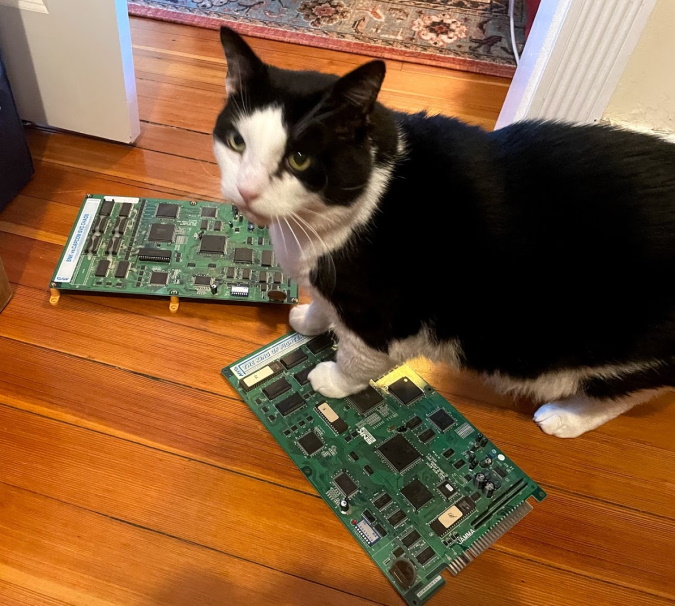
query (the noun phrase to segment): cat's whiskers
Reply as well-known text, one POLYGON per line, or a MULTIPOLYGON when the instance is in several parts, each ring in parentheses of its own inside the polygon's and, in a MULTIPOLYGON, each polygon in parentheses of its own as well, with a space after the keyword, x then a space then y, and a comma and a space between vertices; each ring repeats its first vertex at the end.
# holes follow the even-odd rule
POLYGON ((329 275, 330 283, 334 284, 336 277, 336 270, 335 263, 333 259, 332 253, 326 243, 312 225, 296 213, 293 213, 291 216, 303 231, 312 245, 314 249, 317 261, 317 268, 318 266, 318 259, 322 256, 327 256, 330 263, 329 268, 329 275), (320 254, 309 233, 303 227, 303 222, 307 227, 308 229, 316 235, 316 237, 323 248, 320 254))
POLYGON ((285 256, 288 257, 288 250, 284 233, 282 232, 284 231, 279 221, 280 217, 276 215, 272 217, 272 221, 270 227, 276 225, 278 233, 280 235, 283 246, 285 256))
POLYGON ((305 256, 304 251, 297 236, 291 226, 289 222, 287 217, 283 217, 284 221, 288 227, 289 230, 291 234, 294 238, 297 244, 299 251, 300 256, 303 257, 305 256))

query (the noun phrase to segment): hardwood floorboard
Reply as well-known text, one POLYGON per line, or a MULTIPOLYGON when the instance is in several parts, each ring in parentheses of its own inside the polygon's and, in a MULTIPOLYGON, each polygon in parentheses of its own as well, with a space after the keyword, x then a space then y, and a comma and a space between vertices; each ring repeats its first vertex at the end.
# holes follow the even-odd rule
MULTIPOLYGON (((47 286, 86 193, 220 200, 218 171, 213 159, 211 130, 224 97, 225 63, 216 31, 133 17, 131 26, 143 133, 133 147, 34 127, 27 130, 37 175, 0 215, 0 254, 16 294, 0 317, 0 605, 5 606, 222 606, 403 604, 395 591, 222 376, 221 368, 288 331, 286 307, 184 301, 175 315, 163 299, 64 294, 56 307, 49 305, 47 286)), ((420 359, 411 365, 545 488, 549 498, 456 578, 445 576, 448 585, 429 604, 461 606, 665 605, 675 603, 675 487, 667 471, 675 466, 675 398, 669 395, 633 411, 580 438, 563 441, 543 435, 530 419, 534 404, 497 395, 475 378, 420 359)), ((390 60, 382 100, 399 110, 443 112, 492 129, 509 86, 508 80, 390 60)), ((344 73, 371 58, 249 37, 262 59, 284 67, 344 73)))

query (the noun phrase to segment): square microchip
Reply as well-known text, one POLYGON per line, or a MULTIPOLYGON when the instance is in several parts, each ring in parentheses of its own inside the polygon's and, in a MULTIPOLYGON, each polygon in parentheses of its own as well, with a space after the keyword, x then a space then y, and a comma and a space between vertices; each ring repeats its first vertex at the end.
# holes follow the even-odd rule
POLYGON ((396 381, 389 386, 389 392, 397 398, 402 404, 407 405, 411 403, 423 395, 423 391, 418 387, 407 377, 403 377, 396 381))
POLYGON ((166 285, 168 278, 168 272, 152 272, 150 279, 150 285, 166 285))
POLYGON ((169 203, 160 203, 157 208, 156 217, 165 218, 171 218, 176 219, 178 212, 178 205, 169 203))
POLYGON ((403 435, 398 434, 387 441, 377 448, 378 451, 382 456, 396 471, 401 472, 408 468, 415 462, 421 458, 421 455, 403 435))
POLYGON ((333 481, 343 493, 347 497, 349 497, 356 493, 358 489, 358 487, 354 481, 347 474, 343 472, 336 477, 333 481))
POLYGON ((365 390, 349 396, 348 399, 357 409, 361 414, 365 414, 383 401, 383 398, 381 394, 371 386, 368 386, 365 390))
POLYGON ((200 253, 210 253, 225 254, 226 237, 217 235, 204 235, 201 240, 200 253))
POLYGON ((211 278, 207 276, 201 276, 198 275, 194 276, 194 281, 195 285, 204 286, 209 286, 211 283, 211 278))
POLYGON ((405 547, 409 548, 417 542, 421 537, 420 533, 416 530, 413 529, 411 532, 402 538, 402 542, 405 547))
POLYGON ((425 444, 431 440, 436 434, 435 433, 432 429, 426 429, 426 430, 420 433, 418 437, 419 437, 420 441, 425 444))
POLYGON ((311 456, 322 448, 323 444, 321 440, 314 431, 311 431, 298 439, 298 443, 304 452, 309 456, 311 456))
POLYGON ((215 207, 202 207, 201 212, 201 217, 211 217, 215 218, 217 215, 217 208, 215 207))
POLYGON ((314 369, 314 365, 310 365, 297 373, 293 374, 295 378, 300 385, 306 385, 309 381, 308 376, 310 372, 314 369))
POLYGON ((253 249, 245 248, 237 247, 239 248, 235 248, 234 255, 234 262, 239 263, 253 263, 253 249))
POLYGON ((430 415, 429 414, 429 419, 436 425, 441 432, 443 432, 454 425, 455 421, 444 409, 439 409, 430 415))
POLYGON ((172 242, 175 230, 175 226, 170 224, 164 224, 156 223, 151 225, 148 237, 148 241, 153 242, 172 242))
POLYGON ((401 492, 414 508, 416 510, 418 510, 433 499, 433 493, 418 479, 414 479, 414 480, 402 488, 401 492))

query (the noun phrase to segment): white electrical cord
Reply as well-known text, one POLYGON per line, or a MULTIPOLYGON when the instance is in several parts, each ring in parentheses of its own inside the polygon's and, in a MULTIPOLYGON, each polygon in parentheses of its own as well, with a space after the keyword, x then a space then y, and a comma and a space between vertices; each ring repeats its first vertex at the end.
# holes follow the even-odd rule
POLYGON ((516 65, 519 65, 520 59, 517 46, 515 35, 514 16, 514 12, 515 0, 509 0, 509 9, 510 29, 512 48, 516 63, 516 65))

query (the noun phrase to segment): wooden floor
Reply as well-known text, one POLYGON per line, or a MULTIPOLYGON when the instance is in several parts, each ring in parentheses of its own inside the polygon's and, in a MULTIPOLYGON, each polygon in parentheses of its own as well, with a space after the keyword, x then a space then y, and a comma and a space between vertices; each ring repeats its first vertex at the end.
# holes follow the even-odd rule
MULTIPOLYGON (((219 189, 209 133, 224 96, 224 60, 214 31, 133 19, 132 29, 143 132, 136 148, 32 128, 28 136, 38 173, 17 199, 0 214, 0 252, 16 295, 0 317, 0 602, 1 606, 216 605, 403 605, 396 592, 220 375, 221 368, 289 330, 285 308, 183 302, 178 314, 170 314, 166 301, 64 295, 56 308, 49 305, 47 285, 85 193, 185 198, 218 199, 219 189)), ((457 577, 446 576, 447 586, 429 602, 433 606, 586 605, 667 605, 675 601, 675 407, 671 397, 638 409, 577 440, 561 440, 543 435, 532 422, 526 406, 516 406, 481 387, 472 377, 454 375, 442 367, 419 362, 415 368, 544 487, 549 496, 534 512, 457 577)), ((381 98, 395 108, 446 112, 491 129, 507 90, 508 81, 391 61, 381 98)), ((265 60, 291 68, 314 68, 343 73, 364 58, 255 39, 254 45, 265 60)))

